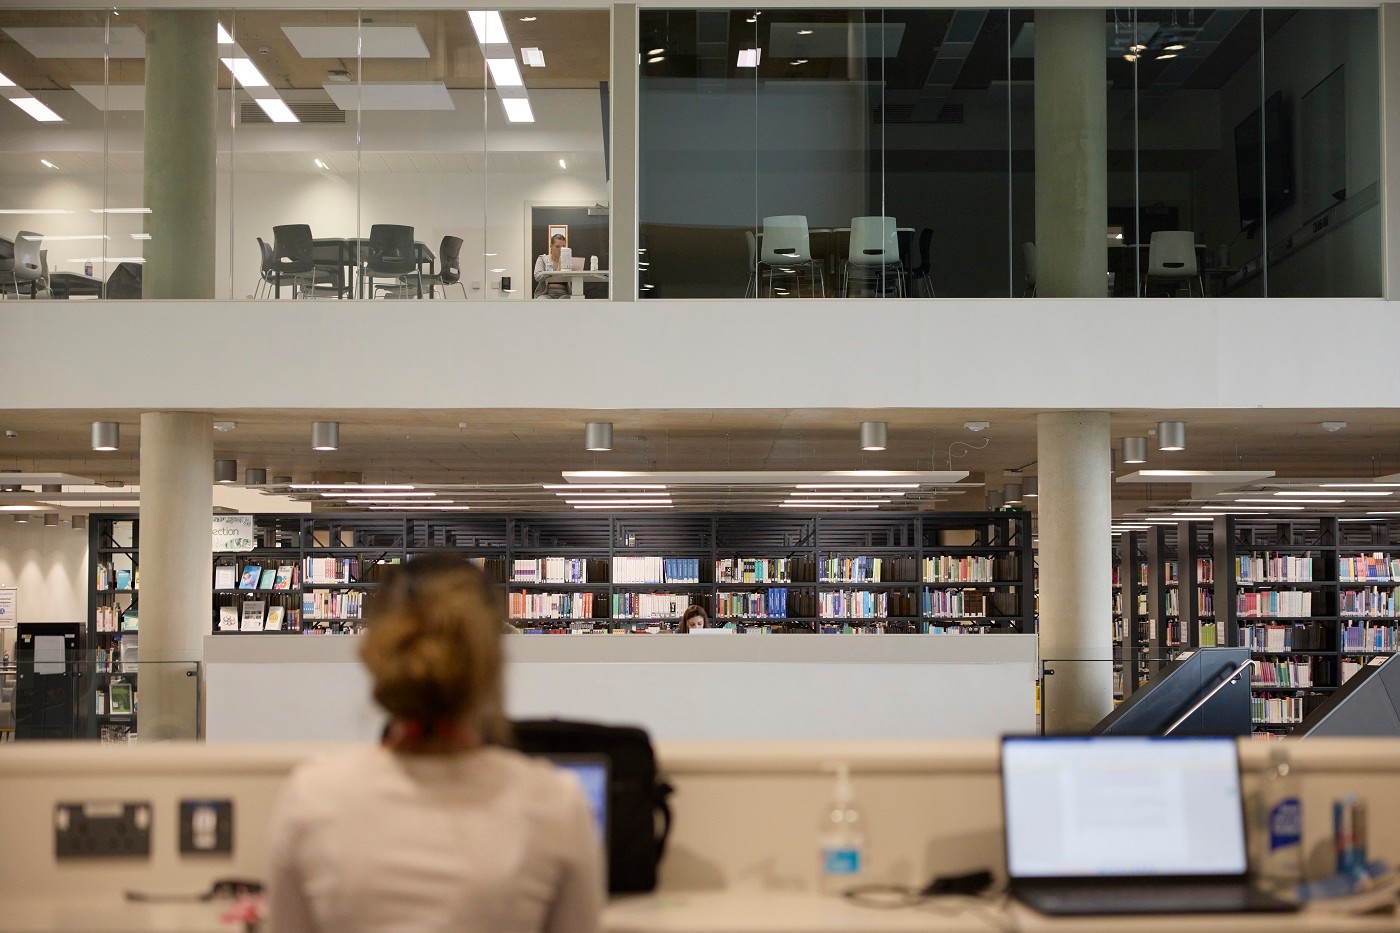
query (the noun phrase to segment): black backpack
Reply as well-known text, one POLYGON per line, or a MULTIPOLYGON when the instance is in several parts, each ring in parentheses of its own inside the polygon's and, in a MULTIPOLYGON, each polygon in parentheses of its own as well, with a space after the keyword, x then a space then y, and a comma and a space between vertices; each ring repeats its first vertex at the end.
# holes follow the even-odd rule
POLYGON ((659 777, 649 736, 643 728, 557 720, 516 721, 513 725, 517 747, 524 753, 536 755, 602 755, 610 761, 608 800, 608 878, 610 893, 650 892, 656 888, 658 869, 670 829, 671 815, 667 800, 673 789, 659 777))

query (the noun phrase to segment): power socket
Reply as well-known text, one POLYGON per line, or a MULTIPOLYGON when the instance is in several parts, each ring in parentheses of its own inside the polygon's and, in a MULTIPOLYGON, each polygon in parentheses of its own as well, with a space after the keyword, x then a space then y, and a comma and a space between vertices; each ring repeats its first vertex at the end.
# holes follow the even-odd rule
POLYGON ((181 855, 202 855, 206 854, 231 855, 233 851, 233 804, 230 799, 214 800, 181 800, 179 807, 179 842, 181 855))
POLYGON ((150 858, 152 811, 149 801, 123 802, 88 801, 84 802, 61 802, 55 805, 55 855, 58 860, 81 858, 150 858))

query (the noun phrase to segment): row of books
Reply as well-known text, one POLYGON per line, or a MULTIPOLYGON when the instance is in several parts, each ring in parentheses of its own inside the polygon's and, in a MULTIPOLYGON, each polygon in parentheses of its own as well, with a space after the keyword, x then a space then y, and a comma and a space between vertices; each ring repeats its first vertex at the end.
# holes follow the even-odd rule
POLYGON ((1393 582, 1400 581, 1400 558, 1378 553, 1374 554, 1339 558, 1338 563, 1339 580, 1343 582, 1393 582))
POLYGON ((354 557, 306 557, 305 580, 308 585, 320 584, 325 585, 356 583, 361 581, 359 559, 354 557))
POLYGON ((109 650, 98 648, 94 654, 94 669, 96 673, 135 673, 138 669, 138 646, 135 638, 115 640, 109 650))
POLYGON ((1314 662, 1310 660, 1266 660, 1254 659, 1252 663, 1251 683, 1258 686, 1309 687, 1314 686, 1314 662))
POLYGON ((1348 616, 1379 617, 1394 617, 1397 613, 1397 591, 1392 588, 1367 587, 1362 589, 1341 591, 1339 602, 1340 614, 1348 616))
POLYGON ((582 558, 548 557, 537 559, 515 559, 512 563, 511 582, 583 583, 587 582, 587 560, 582 558))
POLYGON ((889 593, 851 590, 819 592, 819 613, 822 618, 849 618, 866 619, 888 616, 889 593))
POLYGON ((612 560, 612 583, 628 584, 673 583, 700 583, 700 560, 688 558, 671 558, 636 556, 614 556, 612 560))
POLYGON ((294 630, 299 627, 300 616, 296 610, 290 610, 280 605, 268 606, 264 600, 244 600, 241 605, 225 605, 218 607, 218 630, 246 632, 275 631, 286 629, 294 630))
POLYGON ((511 592, 509 596, 509 613, 511 619, 585 619, 593 617, 594 592, 560 593, 543 593, 511 592))
POLYGON ((1260 590, 1237 593, 1237 613, 1239 617, 1280 617, 1299 618, 1310 617, 1313 613, 1315 595, 1312 591, 1260 590))
POLYGON ((1209 558, 1196 558, 1196 579, 1199 584, 1208 584, 1213 583, 1213 559, 1209 558))
POLYGON ((130 591, 139 589, 139 570, 125 569, 117 569, 112 563, 99 563, 96 568, 96 577, 95 586, 98 591, 130 591))
POLYGON ((1216 622, 1203 622, 1199 624, 1198 635, 1198 645, 1201 647, 1215 647, 1219 645, 1218 636, 1218 630, 1216 622))
POLYGON ((1309 582, 1313 580, 1313 558, 1309 556, 1296 557, 1275 553, 1261 556, 1249 556, 1243 555, 1235 557, 1235 571, 1237 581, 1242 583, 1259 582, 1309 582))
POLYGON ((1251 696, 1251 710, 1254 723, 1284 724, 1301 722, 1305 715, 1305 696, 1273 696, 1266 694, 1251 696))
POLYGON ((110 704, 108 700, 108 691, 99 689, 95 693, 95 702, 94 711, 98 717, 114 716, 118 717, 135 715, 138 703, 136 691, 133 684, 120 679, 114 681, 109 685, 110 695, 110 704))
POLYGON ((786 618, 788 611, 788 588, 770 588, 765 591, 757 592, 718 592, 715 598, 715 616, 722 618, 786 618))
POLYGON ((1273 624, 1269 625, 1240 625, 1241 645, 1250 648, 1252 652, 1327 651, 1326 632, 1317 626, 1294 624, 1273 624))
POLYGON ((1212 616, 1215 614, 1213 598, 1214 594, 1214 589, 1198 589, 1196 598, 1197 604, 1197 614, 1200 616, 1212 616))
POLYGON ((927 590, 922 593, 921 602, 921 615, 933 617, 953 617, 982 616, 986 614, 986 599, 982 592, 974 590, 927 590))
POLYGON ((1355 623, 1344 625, 1340 634, 1341 651, 1394 652, 1397 650, 1397 626, 1355 623))
POLYGON ((100 633, 113 633, 121 631, 137 631, 139 626, 137 614, 133 609, 123 611, 118 607, 101 605, 96 607, 95 614, 95 630, 100 633))
POLYGON ((692 603, 690 596, 681 594, 647 593, 613 593, 611 599, 611 614, 613 618, 622 619, 679 618, 692 603))
POLYGON ((830 558, 820 562, 820 580, 834 582, 881 582, 884 564, 883 557, 862 557, 830 558))
POLYGON ((715 560, 715 581, 720 582, 754 583, 775 582, 792 582, 794 572, 799 564, 806 564, 810 569, 810 561, 802 561, 786 558, 731 558, 715 560))
POLYGON ((288 563, 275 566, 267 566, 252 564, 245 566, 240 575, 236 564, 221 563, 215 566, 213 587, 219 590, 229 590, 233 589, 246 590, 284 591, 300 587, 300 572, 296 565, 288 563))
POLYGON ((970 582, 996 582, 995 558, 988 556, 967 556, 959 557, 940 555, 924 558, 921 577, 924 582, 953 583, 970 582))
POLYGON ((364 599, 366 595, 363 591, 353 590, 309 589, 302 594, 301 616, 306 619, 329 620, 357 620, 361 618, 364 599))

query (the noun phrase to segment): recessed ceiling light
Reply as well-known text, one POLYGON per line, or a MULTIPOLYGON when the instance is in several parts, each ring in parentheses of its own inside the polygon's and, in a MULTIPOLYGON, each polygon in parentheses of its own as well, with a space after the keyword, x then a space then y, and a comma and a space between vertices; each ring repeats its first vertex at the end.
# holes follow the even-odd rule
POLYGON ((300 123, 299 119, 282 98, 274 97, 272 98, 255 98, 256 102, 273 123, 300 123))
POLYGON ((490 58, 486 60, 488 68, 497 87, 521 87, 524 82, 515 58, 513 56, 508 58, 490 58))
POLYGON ((45 158, 41 158, 41 164, 51 169, 57 169, 58 166, 45 158))
POLYGON ((591 483, 582 484, 542 484, 542 488, 552 490, 573 490, 581 492, 585 490, 600 489, 667 489, 666 485, 660 484, 591 483))
POLYGON ((313 160, 316 166, 321 169, 327 169, 329 166, 322 160, 318 158, 313 160))
POLYGON ((1176 53, 1172 53, 1169 52, 1156 55, 1156 60, 1163 60, 1172 59, 1177 57, 1176 53))
POLYGON ((234 44, 234 39, 226 29, 222 23, 217 23, 216 39, 219 44, 225 45, 234 44))
POLYGON ((661 62, 665 60, 665 55, 655 55, 648 58, 647 61, 649 63, 657 63, 661 62))
POLYGON ((343 491, 321 492, 320 495, 325 498, 352 500, 356 499, 407 498, 432 497, 436 496, 436 492, 423 490, 412 490, 408 491, 383 491, 355 492, 343 491))
POLYGON ((758 48, 739 49, 737 60, 737 67, 742 68, 757 68, 761 61, 762 50, 758 48))
POLYGON ((300 490, 319 490, 332 489, 355 490, 406 490, 415 488, 410 484, 345 484, 323 483, 289 483, 289 488, 300 490))
POLYGON ((0 87, 14 87, 16 86, 14 82, 2 73, 0 73, 0 87))
POLYGON ((809 28, 798 30, 798 35, 813 35, 813 30, 809 28))
POLYGON ((1393 492, 1385 491, 1376 491, 1350 489, 1332 493, 1321 493, 1305 491, 1300 492, 1280 491, 1273 493, 1277 497, 1289 498, 1310 497, 1319 495, 1330 496, 1343 496, 1347 498, 1358 497, 1385 497, 1392 496, 1393 492))
POLYGON ((519 18, 521 22, 533 22, 537 21, 537 16, 523 16, 519 18))
POLYGON ((560 169, 567 169, 566 161, 563 159, 559 159, 558 162, 560 169))
POLYGON ((790 65, 799 66, 807 63, 810 61, 807 59, 798 59, 790 62, 790 65))
POLYGON ((33 97, 13 97, 9 100, 37 121, 42 122, 63 122, 63 118, 43 103, 33 97))
POLYGON ((521 50, 522 61, 531 67, 542 68, 546 65, 544 56, 541 49, 535 47, 523 47, 521 50))
POLYGON ((1126 61, 1131 62, 1137 62, 1139 58, 1138 54, 1128 53, 1123 56, 1126 61))
POLYGON ((502 19, 498 11, 482 11, 474 10, 467 13, 480 44, 485 45, 509 42, 502 19))
POLYGON ((1182 43, 1174 43, 1164 47, 1164 51, 1181 51, 1185 49, 1186 45, 1182 43))
POLYGON ((655 48, 648 51, 647 54, 649 56, 653 56, 660 55, 664 53, 664 48, 655 48))
POLYGON ((502 98, 501 102, 509 123, 533 123, 534 119, 532 110, 528 99, 522 98, 502 98))
MULTIPOLYGON (((1290 499, 1286 502, 1293 504, 1324 504, 1328 505, 1343 504, 1345 500, 1340 498, 1328 498, 1326 499, 1290 499)), ((1243 503, 1265 504, 1272 502, 1277 504, 1277 500, 1272 500, 1264 498, 1242 498, 1233 501, 1243 503)))
POLYGON ((259 70, 250 59, 242 57, 221 58, 221 61, 239 83, 245 88, 262 87, 268 87, 269 83, 259 70))
POLYGON ((104 214, 148 214, 152 212, 150 208, 146 207, 131 207, 129 208, 95 208, 89 209, 91 213, 104 214))

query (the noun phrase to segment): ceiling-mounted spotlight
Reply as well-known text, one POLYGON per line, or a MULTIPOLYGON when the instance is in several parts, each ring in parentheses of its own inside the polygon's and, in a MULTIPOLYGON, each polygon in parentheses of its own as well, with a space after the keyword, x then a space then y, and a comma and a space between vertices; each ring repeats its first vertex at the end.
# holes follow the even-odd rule
POLYGON ((1022 493, 1024 498, 1038 498, 1038 477, 1032 476, 1023 478, 1022 485, 1023 489, 1022 493))
POLYGON ((613 425, 609 422, 590 422, 586 424, 585 439, 585 450, 594 452, 611 451, 613 443, 613 425))
POLYGON ((1140 436, 1124 437, 1123 442, 1123 463, 1128 464, 1141 464, 1147 462, 1148 444, 1148 438, 1140 436))
POLYGON ((230 484, 236 482, 237 468, 237 461, 230 459, 216 459, 214 465, 214 482, 220 484, 230 484))
POLYGON ((1003 498, 1006 505, 1015 505, 1022 503, 1022 497, 1023 487, 1021 483, 1008 483, 1003 486, 1003 498))
POLYGON ((86 526, 86 516, 82 515, 73 515, 71 520, 72 528, 77 531, 85 530, 86 526))
POLYGON ((44 515, 44 525, 47 527, 57 527, 60 523, 60 516, 56 513, 49 512, 44 515))
POLYGON ((1163 451, 1177 451, 1184 450, 1186 445, 1185 424, 1180 421, 1163 421, 1158 423, 1158 450, 1163 451))
POLYGON ((1001 491, 997 490, 988 490, 986 493, 986 508, 990 511, 996 510, 1001 508, 1003 504, 1003 495, 1001 491))
POLYGON ((313 422, 312 429, 312 449, 319 451, 333 451, 338 449, 339 441, 339 423, 331 420, 326 422, 313 422))
POLYGON ((860 449, 864 451, 882 451, 887 449, 888 443, 888 427, 886 422, 880 421, 865 421, 860 424, 859 434, 860 442, 860 449))
POLYGON ((91 446, 94 451, 114 451, 119 449, 119 422, 107 421, 96 421, 91 423, 91 446))
POLYGON ((245 468, 245 486, 261 486, 267 484, 267 471, 263 468, 245 468))

